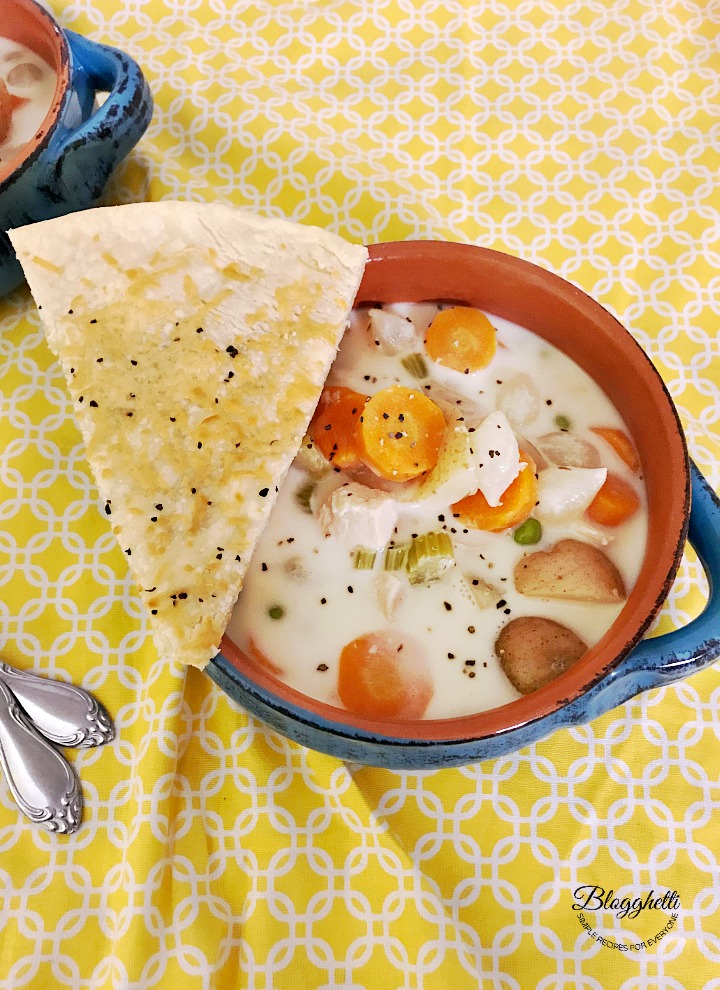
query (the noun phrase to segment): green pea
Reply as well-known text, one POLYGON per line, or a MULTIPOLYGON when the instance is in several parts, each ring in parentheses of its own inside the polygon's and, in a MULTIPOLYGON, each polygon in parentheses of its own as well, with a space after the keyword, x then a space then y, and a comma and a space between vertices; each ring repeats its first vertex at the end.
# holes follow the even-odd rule
POLYGON ((561 430, 567 431, 571 429, 571 421, 568 416, 563 414, 559 414, 555 416, 554 421, 557 427, 561 430))
POLYGON ((268 609, 268 613, 269 617, 275 620, 282 618, 285 613, 285 611, 283 607, 279 605, 274 605, 268 609))
POLYGON ((516 543, 523 545, 532 545, 538 543, 542 535, 542 527, 539 521, 534 518, 527 518, 514 532, 513 537, 516 543))

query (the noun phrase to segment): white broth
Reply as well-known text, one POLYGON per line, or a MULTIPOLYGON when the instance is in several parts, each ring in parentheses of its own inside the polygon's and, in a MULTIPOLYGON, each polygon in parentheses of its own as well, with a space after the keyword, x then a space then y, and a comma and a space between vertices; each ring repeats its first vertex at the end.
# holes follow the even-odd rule
POLYGON ((622 609, 624 597, 607 604, 528 596, 515 588, 515 566, 528 554, 546 550, 567 538, 599 548, 617 570, 628 594, 639 574, 647 538, 647 515, 642 477, 592 427, 627 431, 617 411, 594 381, 568 357, 528 330, 491 315, 498 346, 488 366, 465 374, 430 359, 424 335, 444 304, 395 304, 382 306, 382 313, 403 317, 409 323, 407 340, 399 323, 400 339, 380 339, 366 309, 355 311, 325 388, 345 386, 370 397, 395 384, 420 392, 439 404, 448 425, 461 417, 462 427, 482 435, 482 424, 514 421, 514 443, 539 458, 537 479, 619 476, 636 493, 638 506, 630 518, 618 525, 598 524, 583 512, 568 512, 555 522, 547 495, 532 509, 531 518, 542 516, 537 543, 517 543, 518 524, 494 533, 466 525, 455 516, 445 488, 422 500, 402 501, 402 487, 363 467, 339 470, 314 448, 299 454, 281 489, 269 523, 256 548, 227 633, 240 648, 279 669, 285 682, 305 695, 342 708, 338 680, 341 652, 353 639, 390 631, 423 657, 432 689, 422 717, 436 719, 467 715, 500 706, 520 696, 503 669, 495 647, 499 632, 514 618, 540 615, 574 631, 588 648, 602 637, 622 609), (342 487, 357 498, 389 498, 397 517, 387 540, 379 512, 374 513, 373 547, 357 544, 377 553, 372 568, 358 570, 353 537, 344 530, 331 492, 342 487), (445 533, 452 547, 449 565, 435 580, 412 582, 412 571, 387 571, 388 545, 406 547, 425 533, 445 533), (541 454, 546 435, 559 433, 589 444, 599 468, 564 472, 541 454), (478 604, 477 591, 484 588, 488 594, 478 604))
POLYGON ((36 134, 52 104, 57 82, 57 74, 42 58, 26 46, 5 37, 0 37, 0 165, 13 157, 36 134))

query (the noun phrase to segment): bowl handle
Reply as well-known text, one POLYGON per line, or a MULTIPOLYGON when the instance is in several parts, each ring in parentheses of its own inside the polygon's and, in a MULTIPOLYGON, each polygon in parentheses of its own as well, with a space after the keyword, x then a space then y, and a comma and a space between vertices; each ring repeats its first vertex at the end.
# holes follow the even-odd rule
POLYGON ((145 131, 152 117, 153 102, 149 87, 137 63, 122 51, 90 40, 72 31, 66 31, 67 39, 73 57, 95 92, 108 92, 106 99, 83 124, 63 137, 59 146, 55 169, 56 176, 81 206, 92 204, 99 198, 113 169, 132 149, 145 131))
POLYGON ((691 462, 692 505, 690 514, 688 539, 695 550, 707 576, 709 587, 709 598, 702 613, 685 626, 658 637, 642 640, 622 662, 581 698, 580 706, 571 705, 556 713, 557 724, 576 724, 589 721, 643 692, 686 677, 708 665, 720 655, 720 500, 695 465, 691 462))

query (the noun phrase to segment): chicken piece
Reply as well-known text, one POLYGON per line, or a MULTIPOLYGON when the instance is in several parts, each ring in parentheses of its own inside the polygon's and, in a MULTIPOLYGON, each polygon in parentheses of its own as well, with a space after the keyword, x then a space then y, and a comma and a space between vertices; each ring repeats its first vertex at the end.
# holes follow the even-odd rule
POLYGON ((496 411, 485 418, 472 434, 472 451, 476 465, 477 483, 476 489, 481 491, 489 506, 496 507, 502 503, 502 496, 521 471, 520 455, 518 442, 514 432, 504 413, 496 411))
POLYGON ((394 573, 382 570, 377 576, 375 582, 377 601, 385 617, 390 621, 394 618, 407 593, 408 584, 394 573))
POLYGON ((410 351, 418 346, 419 340, 415 326, 408 318, 380 309, 370 309, 369 314, 369 330, 383 354, 394 355, 404 351, 410 351))
POLYGON ((398 518, 398 511, 394 500, 385 493, 356 483, 345 483, 331 492, 318 508, 317 518, 327 537, 331 536, 341 545, 350 551, 358 547, 378 550, 384 547, 392 537, 398 518))
POLYGON ((588 507, 606 480, 607 472, 606 468, 570 468, 550 467, 538 473, 538 502, 536 514, 541 521, 549 523, 558 523, 579 517, 588 507))

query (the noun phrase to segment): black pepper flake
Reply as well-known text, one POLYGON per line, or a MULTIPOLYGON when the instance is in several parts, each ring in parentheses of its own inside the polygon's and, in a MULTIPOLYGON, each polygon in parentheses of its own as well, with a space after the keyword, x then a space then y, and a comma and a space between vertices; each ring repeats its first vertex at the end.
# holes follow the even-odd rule
POLYGON ((448 652, 447 656, 449 660, 450 659, 454 659, 456 654, 448 652))
POLYGON ((465 666, 466 666, 470 667, 475 666, 476 662, 475 659, 469 659, 465 661, 465 666))
POLYGON ((258 492, 259 496, 264 498, 265 497, 269 494, 269 488, 265 487, 258 492))
POLYGON ((131 359, 131 365, 136 366, 137 366, 138 363, 137 360, 133 359, 131 359))
POLYGON ((316 669, 321 672, 325 672, 329 669, 327 664, 323 663, 320 663, 317 667, 316 669))
POLYGON ((349 594, 353 594, 354 592, 354 590, 352 586, 347 586, 347 590, 349 594))
POLYGON ((467 627, 470 634, 474 634, 476 630, 474 626, 472 625, 471 625, 467 627))
POLYGON ((105 360, 101 357, 96 359, 96 363, 103 363, 103 360, 105 360))
POLYGON ((73 314, 73 310, 71 309, 68 310, 68 315, 72 315, 73 314))
POLYGON ((511 614, 511 610, 510 608, 506 608, 505 610, 504 608, 504 614, 508 615, 511 614))
POLYGON ((241 558, 240 555, 236 555, 235 558, 236 561, 241 562, 241 558))
POLYGON ((94 318, 89 321, 91 325, 97 323, 97 319, 95 318, 94 318))
POLYGON ((262 562, 261 566, 261 570, 265 573, 268 569, 268 567, 267 563, 263 562, 262 562))
POLYGON ((78 400, 79 403, 82 403, 84 400, 84 396, 80 396, 78 400))
POLYGON ((90 406, 96 408, 98 407, 98 403, 94 400, 91 400, 89 403, 90 406))
POLYGON ((110 515, 111 514, 110 501, 109 499, 105 504, 104 510, 105 510, 106 515, 110 515))
POLYGON ((191 493, 194 494, 197 492, 197 489, 194 487, 191 488, 191 493))
POLYGON ((234 359, 239 353, 237 349, 233 345, 229 345, 226 349, 226 352, 234 359))
POLYGON ((163 509, 163 504, 161 503, 157 503, 156 505, 155 503, 155 507, 158 511, 162 511, 163 509))
POLYGON ((132 549, 128 548, 124 551, 128 556, 131 555, 131 550, 132 549))
POLYGON ((199 327, 196 329, 196 333, 199 334, 203 332, 203 327, 199 327))
POLYGON ((131 417, 133 416, 133 412, 132 411, 129 411, 125 413, 127 417, 131 417))
POLYGON ((500 599, 496 604, 496 608, 498 609, 503 608, 507 605, 507 603, 505 599, 500 599))
POLYGON ((327 603, 327 599, 323 597, 322 599, 321 597, 320 603, 323 605, 327 603))
POLYGON ((452 610, 452 605, 448 601, 444 601, 444 606, 447 612, 452 610))
POLYGON ((156 615, 158 611, 157 609, 152 609, 151 612, 152 615, 156 615))
POLYGON ((201 449, 202 447, 202 442, 200 441, 198 441, 197 446, 198 449, 201 449))
POLYGON ((222 553, 218 553, 215 558, 222 561, 223 555, 222 553))
POLYGON ((187 592, 182 592, 178 594, 178 598, 183 600, 187 599, 188 595, 187 592))
POLYGON ((176 417, 170 417, 170 421, 173 422, 177 421, 176 420, 176 417))
POLYGON ((150 516, 150 521, 155 522, 159 521, 157 516, 152 516, 151 518, 150 516))

